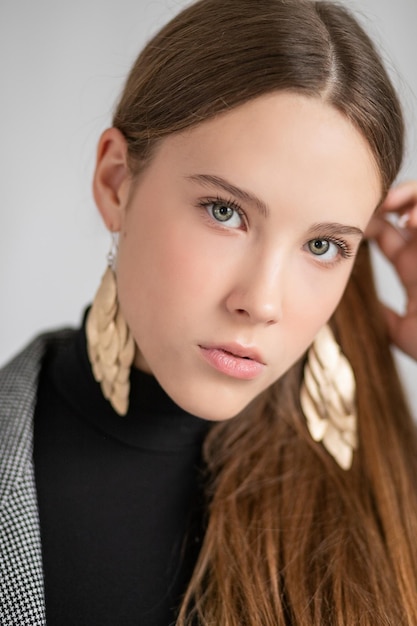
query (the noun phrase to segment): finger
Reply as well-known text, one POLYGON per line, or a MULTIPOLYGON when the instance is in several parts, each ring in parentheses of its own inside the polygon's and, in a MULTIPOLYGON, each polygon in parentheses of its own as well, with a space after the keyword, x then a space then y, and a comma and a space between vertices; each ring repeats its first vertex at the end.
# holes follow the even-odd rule
POLYGON ((408 299, 411 306, 417 302, 417 231, 413 237, 411 231, 400 231, 387 222, 376 235, 375 240, 382 253, 393 265, 403 286, 406 290, 408 299))
POLYGON ((398 222, 398 226, 401 228, 417 228, 417 205, 413 207, 406 210, 401 216, 398 222))
POLYGON ((379 208, 379 211, 384 212, 402 212, 417 206, 417 181, 409 181, 401 184, 396 187, 390 189, 385 199, 379 208))
MULTIPOLYGON (((394 219, 390 219, 385 213, 381 213, 379 209, 371 218, 365 230, 365 238, 370 239, 377 239, 382 233, 386 227, 387 224, 391 224, 391 227, 401 234, 402 238, 407 241, 409 237, 408 231, 412 230, 417 228, 417 204, 410 207, 403 208, 398 212, 398 216, 394 219)), ((387 213, 393 213, 393 211, 387 211, 387 213)))
POLYGON ((416 266, 417 250, 412 250, 411 242, 407 232, 403 232, 385 220, 375 220, 373 225, 374 237, 379 247, 388 260, 395 264, 400 254, 404 253, 407 246, 410 246, 409 254, 412 266, 416 266))
POLYGON ((401 316, 393 310, 387 306, 383 304, 382 306, 385 319, 389 336, 392 341, 398 345, 395 338, 398 333, 398 329, 400 324, 401 316))
POLYGON ((387 327, 388 334, 392 342, 401 350, 406 354, 415 359, 417 359, 417 316, 412 316, 402 317, 387 306, 383 305, 383 309, 387 327))

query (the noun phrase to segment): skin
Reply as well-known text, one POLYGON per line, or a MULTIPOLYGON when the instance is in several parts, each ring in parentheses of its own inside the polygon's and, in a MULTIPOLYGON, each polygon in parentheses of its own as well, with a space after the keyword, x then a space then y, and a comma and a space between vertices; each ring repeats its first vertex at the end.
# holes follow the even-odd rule
POLYGON ((375 219, 373 219, 367 230, 367 236, 373 237, 387 259, 392 263, 405 290, 407 303, 404 313, 400 314, 384 306, 389 335, 393 343, 412 358, 417 359, 417 181, 408 181, 390 190, 375 219), (395 227, 385 219, 388 214, 393 214, 399 216, 401 228, 395 227))
POLYGON ((94 184, 95 199, 108 229, 120 233, 116 275, 120 306, 137 344, 136 366, 152 373, 172 399, 191 413, 212 421, 232 418, 278 378, 301 356, 335 309, 345 288, 360 240, 379 202, 381 191, 379 176, 366 141, 339 112, 320 100, 287 93, 278 93, 261 97, 183 132, 166 137, 137 181, 132 180, 127 166, 125 140, 117 129, 108 129, 100 140, 94 184), (232 343, 257 351, 262 371, 249 381, 219 371, 203 357, 204 349, 232 343), (258 198, 258 203, 242 195, 242 191, 258 198), (231 183, 236 189, 223 189, 231 183), (235 212, 237 203, 243 214, 235 212))

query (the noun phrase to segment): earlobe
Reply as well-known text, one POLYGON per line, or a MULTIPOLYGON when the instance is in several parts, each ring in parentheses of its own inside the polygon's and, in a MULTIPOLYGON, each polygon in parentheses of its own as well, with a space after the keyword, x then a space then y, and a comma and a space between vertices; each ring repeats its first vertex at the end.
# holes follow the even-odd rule
POLYGON ((129 181, 129 170, 127 164, 127 143, 122 133, 117 128, 109 128, 102 134, 98 146, 95 172, 93 180, 93 192, 95 201, 107 228, 112 232, 121 231, 123 215, 128 195, 129 181))

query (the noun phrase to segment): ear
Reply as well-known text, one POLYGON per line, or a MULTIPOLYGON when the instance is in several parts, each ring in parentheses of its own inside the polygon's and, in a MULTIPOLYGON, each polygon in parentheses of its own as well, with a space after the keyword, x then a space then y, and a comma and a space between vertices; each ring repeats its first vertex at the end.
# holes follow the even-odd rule
POLYGON ((109 128, 102 134, 98 145, 96 165, 93 181, 93 192, 95 201, 107 228, 112 232, 121 231, 124 210, 126 206, 130 184, 129 170, 127 164, 127 143, 122 133, 117 128, 109 128))

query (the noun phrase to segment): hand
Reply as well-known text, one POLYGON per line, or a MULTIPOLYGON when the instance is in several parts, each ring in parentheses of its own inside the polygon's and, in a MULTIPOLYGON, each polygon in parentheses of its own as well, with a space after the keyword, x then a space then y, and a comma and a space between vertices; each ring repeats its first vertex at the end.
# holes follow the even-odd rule
POLYGON ((405 290, 407 301, 406 312, 401 316, 388 307, 384 307, 390 338, 394 344, 407 354, 417 360, 417 181, 410 181, 391 189, 370 225, 367 231, 367 236, 374 238, 380 249, 387 259, 392 263, 405 290), (395 225, 391 224, 386 218, 387 213, 396 214, 395 225))

